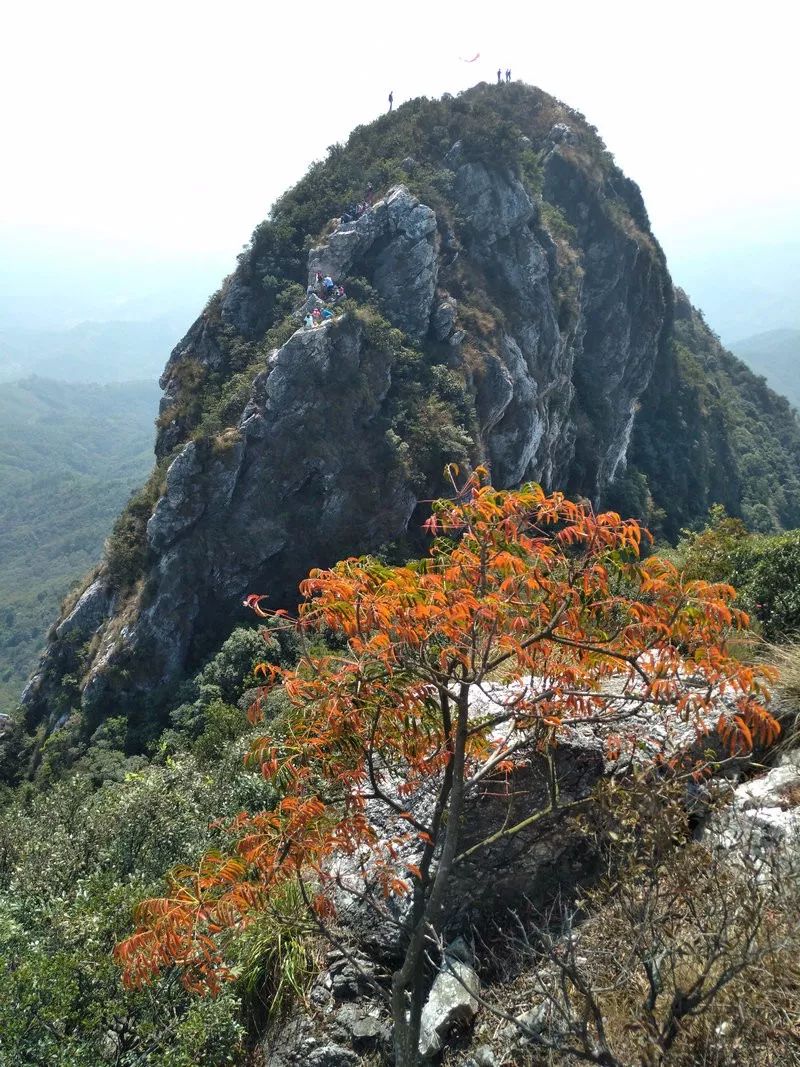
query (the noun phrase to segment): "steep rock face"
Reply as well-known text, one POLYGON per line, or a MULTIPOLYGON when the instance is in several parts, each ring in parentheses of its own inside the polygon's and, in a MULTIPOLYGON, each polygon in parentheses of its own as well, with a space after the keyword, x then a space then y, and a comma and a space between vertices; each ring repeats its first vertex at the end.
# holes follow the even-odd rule
POLYGON ((508 315, 505 328, 500 333, 496 356, 499 371, 490 376, 479 394, 479 403, 486 413, 484 425, 492 471, 497 484, 510 486, 532 476, 551 484, 564 477, 570 457, 569 443, 574 435, 569 414, 573 393, 572 382, 575 330, 562 335, 558 324, 556 302, 552 290, 552 239, 538 226, 538 208, 517 178, 490 170, 484 163, 464 163, 455 173, 454 194, 460 211, 470 220, 469 252, 497 290, 497 299, 508 315))
MULTIPOLYGON (((326 565, 345 555, 381 545, 404 527, 417 501, 397 474, 377 416, 389 387, 391 369, 385 353, 371 347, 358 323, 346 317, 312 331, 299 331, 270 357, 268 365, 253 383, 252 396, 235 430, 217 443, 188 441, 173 461, 166 476, 166 489, 147 524, 147 540, 155 562, 146 586, 129 609, 129 621, 120 629, 101 580, 89 588, 59 629, 59 636, 101 637, 83 684, 83 705, 90 713, 115 693, 118 700, 166 684, 179 675, 197 635, 222 616, 234 617, 244 595, 253 589, 268 590, 272 604, 290 601, 312 558, 326 565)), ((45 669, 28 689, 26 701, 34 700, 48 675, 45 669)))
POLYGON ((338 226, 327 242, 311 250, 308 267, 309 283, 317 272, 339 279, 346 277, 357 263, 363 264, 367 257, 372 270, 373 284, 382 297, 387 316, 415 342, 421 342, 428 332, 431 307, 435 291, 438 272, 436 240, 437 222, 434 212, 409 194, 404 186, 391 189, 387 196, 353 223, 338 226))
MULTIPOLYGON (((312 568, 402 539, 419 503, 444 490, 440 473, 446 461, 489 466, 494 484, 507 488, 530 478, 604 503, 625 470, 629 443, 660 507, 678 482, 663 475, 672 446, 660 385, 679 391, 681 376, 671 282, 637 187, 616 169, 597 136, 579 115, 538 91, 521 86, 477 87, 456 101, 417 101, 361 130, 276 205, 237 267, 171 355, 164 372, 152 492, 126 525, 124 566, 103 565, 92 588, 57 628, 24 698, 29 722, 54 721, 79 702, 91 721, 159 692, 215 648, 242 615, 241 598, 248 592, 268 593, 271 606, 292 605, 298 581, 312 568), (335 324, 297 333, 307 287, 318 271, 344 283, 352 298, 335 324), (354 222, 335 218, 368 177, 382 196, 354 222)), ((716 455, 733 455, 733 424, 719 435, 716 455)), ((644 513, 649 500, 644 490, 622 509, 644 513)), ((677 463, 679 476, 696 461, 689 453, 677 463)), ((689 482, 674 490, 693 507, 689 482)), ((736 495, 733 475, 724 486, 736 495)))
POLYGON ((583 250, 583 340, 575 360, 574 385, 583 415, 576 446, 577 460, 568 482, 576 488, 588 478, 594 481, 594 496, 610 483, 625 460, 637 403, 652 375, 657 352, 665 346, 671 321, 672 287, 661 251, 650 233, 638 189, 620 175, 619 182, 624 194, 633 199, 633 209, 623 200, 627 212, 616 201, 613 213, 606 211, 602 199, 591 195, 591 178, 566 147, 549 151, 544 162, 544 197, 559 207, 576 232, 583 250))

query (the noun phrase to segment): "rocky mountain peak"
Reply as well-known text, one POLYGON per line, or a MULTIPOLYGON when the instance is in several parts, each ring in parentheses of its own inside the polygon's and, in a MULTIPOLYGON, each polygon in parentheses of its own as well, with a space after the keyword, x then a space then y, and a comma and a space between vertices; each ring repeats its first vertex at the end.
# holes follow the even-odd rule
MULTIPOLYGON (((676 348, 673 287, 638 189, 617 167, 584 117, 537 90, 521 85, 479 86, 455 99, 413 101, 368 127, 361 127, 277 203, 232 274, 170 356, 164 372, 154 476, 117 524, 105 560, 88 588, 61 620, 24 698, 29 723, 54 722, 77 702, 90 725, 110 712, 153 702, 221 641, 240 617, 246 593, 268 593, 272 606, 290 605, 308 568, 364 551, 411 551, 424 502, 441 491, 444 464, 487 465, 498 488, 531 479, 606 503, 619 490, 631 452, 663 447, 664 426, 648 421, 660 402, 653 379, 683 387, 676 348), (328 277, 345 292, 335 295, 317 280, 328 277), (66 678, 79 678, 77 689, 65 689, 66 678)), ((645 455, 635 477, 646 479, 658 462, 645 455)), ((645 480, 640 511, 654 505, 645 480)))

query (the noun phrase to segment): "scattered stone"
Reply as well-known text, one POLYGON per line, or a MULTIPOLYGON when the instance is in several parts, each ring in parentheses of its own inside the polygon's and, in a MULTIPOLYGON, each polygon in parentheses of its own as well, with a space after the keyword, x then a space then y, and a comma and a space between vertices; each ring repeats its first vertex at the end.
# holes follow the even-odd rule
POLYGON ((109 1063, 116 1063, 120 1054, 122 1045, 120 1037, 114 1030, 107 1030, 102 1036, 99 1045, 99 1054, 102 1060, 109 1063))
POLYGON ((547 1028, 550 1013, 547 1002, 543 1002, 516 1017, 516 1021, 520 1028, 512 1027, 509 1023, 510 1036, 515 1036, 524 1040, 526 1031, 537 1034, 543 1033, 547 1028))
POLYGON ((389 1027, 379 1008, 368 1003, 359 1004, 349 1003, 342 1005, 336 1013, 335 1024, 347 1031, 349 1038, 356 1050, 375 1049, 381 1042, 388 1040, 389 1034, 389 1027))
POLYGON ((453 331, 457 313, 457 303, 451 298, 447 298, 436 307, 431 317, 431 329, 436 340, 443 341, 447 339, 453 331))
POLYGON ((351 999, 364 993, 370 993, 374 991, 373 981, 377 976, 376 962, 361 952, 354 950, 348 955, 337 948, 328 953, 328 966, 326 982, 334 997, 339 1000, 351 999))
POLYGON ((575 143, 576 137, 571 127, 565 123, 556 123, 551 129, 548 134, 548 140, 555 144, 565 143, 570 144, 575 143))
POLYGON ((476 997, 480 990, 480 980, 471 966, 455 956, 446 954, 441 970, 435 979, 422 1013, 422 1022, 419 1046, 421 1056, 425 1059, 433 1058, 441 1050, 444 1040, 455 1025, 469 1025, 477 1012, 478 1004, 476 997))
POLYGON ((463 1067, 497 1067, 498 1062, 492 1049, 486 1045, 482 1045, 473 1050, 468 1060, 464 1062, 463 1067))
POLYGON ((800 870, 800 748, 783 755, 777 765, 761 776, 742 783, 733 790, 732 801, 724 810, 712 817, 704 831, 704 839, 711 844, 734 854, 743 853, 757 864, 764 878, 769 878, 772 870, 800 870))
POLYGON ((453 960, 457 960, 470 966, 473 966, 475 962, 475 954, 472 946, 465 937, 460 935, 447 946, 446 951, 446 956, 453 960))
POLYGON ((307 1067, 359 1067, 360 1057, 355 1052, 340 1045, 328 1044, 317 1048, 310 1052, 306 1061, 307 1067))

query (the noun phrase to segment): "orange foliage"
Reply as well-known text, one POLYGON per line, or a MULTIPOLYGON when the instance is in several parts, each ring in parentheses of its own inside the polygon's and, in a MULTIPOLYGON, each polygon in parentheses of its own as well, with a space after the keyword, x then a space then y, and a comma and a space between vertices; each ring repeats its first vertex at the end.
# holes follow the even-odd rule
MULTIPOLYGON (((304 599, 295 622, 301 633, 326 628, 346 638, 345 651, 324 656, 304 655, 295 670, 263 667, 267 686, 281 684, 298 713, 284 737, 255 740, 247 760, 278 786, 282 798, 273 810, 241 815, 235 823, 235 858, 205 857, 198 871, 173 871, 170 896, 140 905, 137 932, 115 950, 129 985, 145 983, 163 966, 177 965, 189 987, 214 991, 226 974, 219 950, 219 932, 244 925, 283 881, 299 878, 315 915, 330 917, 337 858, 352 856, 385 896, 405 893, 416 880, 428 893, 448 820, 416 802, 430 785, 447 810, 457 776, 465 794, 504 780, 527 745, 546 752, 574 723, 607 721, 607 751, 614 757, 621 747, 620 719, 647 704, 648 716, 682 718, 704 731, 721 697, 736 711, 719 719, 719 732, 732 753, 774 740, 778 727, 764 705, 769 672, 739 663, 726 647, 727 633, 749 625, 729 586, 685 579, 671 563, 657 557, 640 559, 643 531, 636 522, 543 492, 537 484, 504 493, 485 484, 479 470, 455 501, 436 501, 426 527, 434 538, 428 558, 394 568, 368 557, 346 559, 329 570, 314 570, 300 586, 304 599), (505 686, 502 702, 464 710, 472 696, 501 676, 505 686), (378 802, 396 818, 394 834, 378 836, 367 807, 378 802)), ((245 602, 262 617, 270 616, 255 594, 245 602)))

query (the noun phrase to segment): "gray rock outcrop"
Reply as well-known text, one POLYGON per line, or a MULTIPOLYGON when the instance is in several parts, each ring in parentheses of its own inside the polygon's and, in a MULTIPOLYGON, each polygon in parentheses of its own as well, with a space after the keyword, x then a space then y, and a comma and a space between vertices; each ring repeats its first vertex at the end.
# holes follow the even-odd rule
POLYGON ((415 342, 421 341, 427 333, 438 273, 437 242, 437 220, 434 212, 410 194, 404 186, 396 186, 354 222, 339 225, 325 243, 311 250, 308 265, 309 283, 313 282, 317 271, 338 281, 351 273, 355 263, 369 258, 373 284, 383 299, 388 316, 415 342))
POLYGON ((478 1010, 477 997, 480 993, 480 981, 473 967, 458 955, 446 951, 441 968, 435 978, 422 1012, 419 1051, 423 1059, 428 1060, 439 1054, 447 1037, 455 1027, 464 1027, 471 1023, 478 1010))
POLYGON ((56 637, 60 640, 86 639, 96 632, 108 616, 113 598, 106 582, 101 578, 96 578, 81 595, 74 606, 56 628, 56 637))
POLYGON ((728 805, 711 819, 704 831, 704 839, 713 846, 721 849, 735 858, 742 855, 759 870, 759 878, 788 873, 795 879, 800 877, 800 748, 782 755, 778 763, 764 774, 739 784, 733 791, 728 805))
MULTIPOLYGON (((102 570, 87 603, 61 623, 24 697, 29 722, 54 721, 61 677, 80 676, 82 708, 94 719, 156 696, 217 645, 244 614, 241 599, 250 592, 267 593, 272 606, 291 606, 307 570, 402 539, 417 504, 437 491, 439 473, 454 447, 435 417, 424 424, 437 470, 423 487, 414 468, 414 444, 395 432, 393 388, 402 374, 390 353, 376 349, 355 317, 294 335, 270 352, 263 340, 279 313, 264 289, 273 284, 274 258, 256 243, 171 355, 163 376, 157 455, 167 469, 162 493, 146 522, 143 574, 130 589, 112 589, 102 570), (249 400, 223 432, 199 435, 199 393, 237 375, 243 362, 253 371, 249 400)), ((403 185, 392 186, 359 219, 334 226, 308 253, 300 292, 318 271, 344 283, 362 277, 377 295, 382 313, 434 371, 444 367, 463 381, 471 412, 461 408, 459 438, 469 442, 470 462, 488 464, 494 484, 505 488, 530 479, 599 499, 624 462, 637 400, 646 387, 669 325, 672 287, 661 254, 628 187, 623 201, 574 158, 580 132, 555 125, 540 146, 526 140, 522 149, 542 152, 544 201, 540 201, 502 159, 484 162, 471 158, 465 141, 444 152, 446 207, 435 210, 403 185)))

